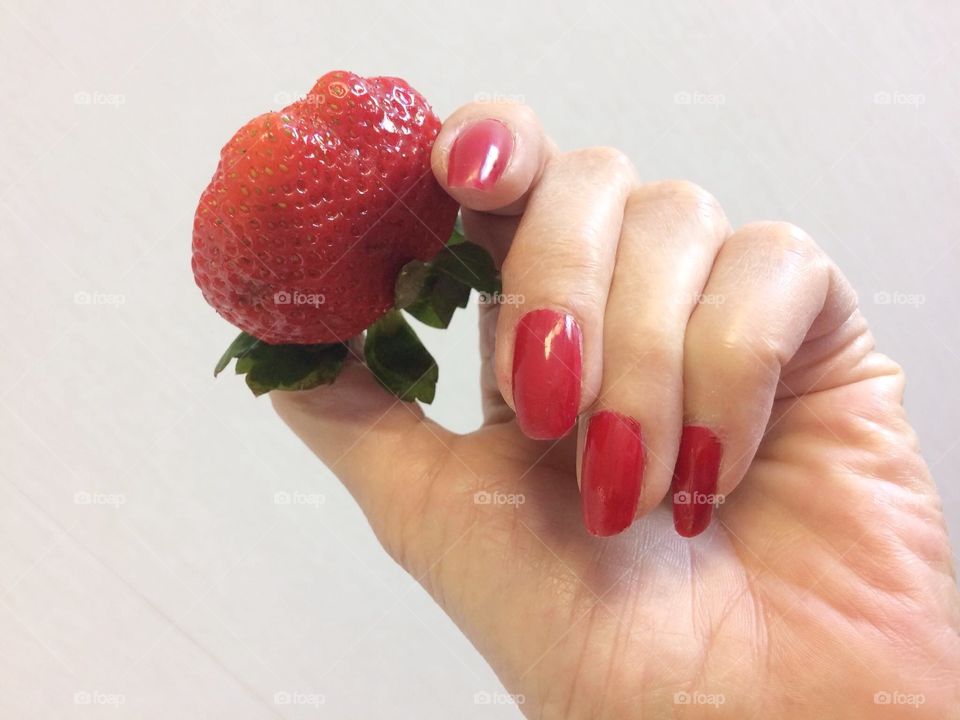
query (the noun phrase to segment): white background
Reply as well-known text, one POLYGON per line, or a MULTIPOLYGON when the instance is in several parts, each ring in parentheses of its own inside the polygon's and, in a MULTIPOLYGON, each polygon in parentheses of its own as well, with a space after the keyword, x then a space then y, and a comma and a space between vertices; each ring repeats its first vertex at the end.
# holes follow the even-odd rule
MULTIPOLYGON (((234 332, 204 304, 188 270, 192 214, 224 141, 247 119, 306 91, 321 73, 335 68, 404 77, 431 99, 441 116, 475 97, 509 96, 531 104, 562 148, 611 143, 626 150, 645 178, 683 177, 717 194, 735 225, 760 218, 787 219, 807 229, 834 256, 856 285, 881 347, 908 369, 907 405, 942 491, 954 536, 960 528, 960 373, 960 326, 956 294, 960 263, 960 111, 956 90, 960 6, 948 0, 906 3, 895 0, 768 2, 425 2, 90 2, 0 1, 0 336, 0 718, 517 717, 492 672, 413 581, 386 559, 345 490, 233 376, 212 380, 211 366, 234 332), (322 495, 323 505, 277 506, 276 491, 322 495), (77 493, 119 494, 120 506, 77 503, 77 493), (114 304, 77 304, 76 293, 115 295, 114 304), (283 692, 300 693, 297 704, 277 704, 283 692), (474 693, 489 693, 494 705, 476 705, 474 693)), ((478 425, 474 315, 471 309, 444 335, 426 333, 443 371, 433 416, 463 432, 478 425)))

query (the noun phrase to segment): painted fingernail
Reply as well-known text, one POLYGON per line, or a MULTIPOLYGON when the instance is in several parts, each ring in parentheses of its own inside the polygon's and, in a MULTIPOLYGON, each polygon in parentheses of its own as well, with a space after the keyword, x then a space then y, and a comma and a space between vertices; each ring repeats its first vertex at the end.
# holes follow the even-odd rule
POLYGON ((634 518, 642 484, 643 466, 643 451, 640 424, 632 418, 610 411, 601 411, 590 417, 584 446, 581 473, 581 489, 583 516, 587 530, 595 536, 609 536, 621 532, 630 526, 634 518))
POLYGON ((514 403, 519 426, 526 435, 535 439, 556 439, 566 434, 575 424, 580 401, 582 364, 580 328, 572 316, 552 310, 543 309, 527 313, 519 321, 516 333, 512 375, 514 403))
POLYGON ((700 426, 685 426, 682 431, 680 446, 673 479, 673 513, 675 528, 678 534, 685 537, 693 537, 704 531, 710 522, 715 502, 720 463, 722 455, 722 444, 710 429, 700 426))
POLYGON ((486 119, 472 123, 462 130, 450 150, 447 182, 450 187, 471 188, 485 190, 492 188, 501 176, 508 162, 513 145, 513 137, 509 128, 500 121, 493 119, 486 119))

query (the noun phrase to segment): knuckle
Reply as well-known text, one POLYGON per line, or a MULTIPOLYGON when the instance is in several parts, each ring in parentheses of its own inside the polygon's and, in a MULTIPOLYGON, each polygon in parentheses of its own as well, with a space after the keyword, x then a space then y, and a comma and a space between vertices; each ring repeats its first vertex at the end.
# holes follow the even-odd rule
POLYGON ((720 203, 714 195, 695 183, 685 180, 666 180, 654 184, 652 190, 655 197, 668 204, 673 212, 686 219, 692 218, 707 232, 714 235, 727 234, 729 227, 729 222, 720 203))
MULTIPOLYGON (((749 332, 747 328, 734 325, 725 326, 714 323, 703 323, 689 331, 685 343, 685 357, 697 363, 697 372, 702 373, 702 367, 709 367, 716 381, 728 388, 742 388, 755 385, 758 379, 766 379, 773 383, 779 377, 784 359, 781 347, 761 333, 749 332), (706 357, 709 361, 703 362, 706 357)), ((688 362, 687 370, 691 369, 688 362)))
POLYGON ((632 182, 635 176, 635 172, 632 162, 627 155, 618 149, 607 146, 597 146, 573 151, 566 154, 565 158, 584 171, 612 178, 616 181, 625 184, 632 182))
POLYGON ((677 179, 662 181, 656 184, 656 189, 660 195, 671 200, 688 204, 702 205, 713 208, 720 209, 719 203, 711 193, 692 181, 677 179))
POLYGON ((755 244, 759 241, 765 250, 777 257, 795 257, 809 263, 826 264, 826 257, 819 247, 810 235, 794 224, 783 221, 763 221, 748 224, 741 229, 740 233, 743 237, 748 238, 755 244))

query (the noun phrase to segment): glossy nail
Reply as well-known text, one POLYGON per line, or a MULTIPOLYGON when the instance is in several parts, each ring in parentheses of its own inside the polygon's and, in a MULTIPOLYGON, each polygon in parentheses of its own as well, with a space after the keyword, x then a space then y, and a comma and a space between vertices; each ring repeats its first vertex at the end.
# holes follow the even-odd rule
POLYGON ((492 119, 486 119, 472 123, 462 130, 451 148, 448 161, 448 171, 447 182, 450 187, 486 190, 494 186, 506 167, 513 145, 513 138, 510 129, 500 121, 492 119))
POLYGON ((640 425, 635 419, 607 410, 594 414, 589 420, 584 447, 581 471, 581 489, 583 516, 587 530, 594 535, 605 536, 617 534, 630 526, 634 518, 642 484, 643 466, 643 451, 640 425))
POLYGON ((526 313, 517 324, 512 373, 513 383, 513 398, 519 426, 526 435, 535 439, 556 439, 566 434, 575 424, 580 402, 582 365, 580 328, 571 315, 551 310, 543 309, 526 313))
POLYGON ((685 537, 693 537, 704 531, 710 522, 715 502, 719 470, 723 450, 721 442, 710 429, 700 426, 684 426, 673 481, 673 513, 675 528, 678 534, 685 537))

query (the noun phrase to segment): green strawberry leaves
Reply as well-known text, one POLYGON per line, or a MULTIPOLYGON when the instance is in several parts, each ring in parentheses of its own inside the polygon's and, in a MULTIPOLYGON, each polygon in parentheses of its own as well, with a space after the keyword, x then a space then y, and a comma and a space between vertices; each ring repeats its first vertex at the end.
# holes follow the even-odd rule
POLYGON ((243 331, 229 347, 215 367, 214 376, 219 374, 236 357, 235 373, 245 375, 246 382, 255 395, 259 396, 272 390, 303 390, 334 382, 341 369, 348 350, 346 345, 341 343, 306 345, 273 345, 263 342, 243 331))
POLYGON ((435 360, 422 344, 414 331, 405 320, 400 312, 391 310, 372 325, 367 331, 364 346, 364 353, 366 364, 381 384, 400 399, 408 402, 418 400, 429 404, 434 399, 439 370, 435 360))
MULTIPOLYGON (((433 402, 439 374, 437 364, 400 312, 401 309, 426 325, 436 328, 447 328, 457 308, 466 308, 472 288, 486 294, 500 293, 500 278, 493 261, 484 249, 464 239, 459 220, 447 245, 429 263, 416 260, 405 265, 398 276, 395 287, 395 309, 388 312, 367 329, 364 345, 364 361, 382 386, 404 401, 433 402)), ((215 367, 214 376, 218 375, 235 359, 235 371, 246 376, 247 385, 258 396, 273 390, 302 390, 333 382, 342 369, 348 350, 346 343, 303 345, 270 345, 242 331, 224 353, 215 367)))
POLYGON ((430 264, 413 261, 402 269, 396 284, 395 307, 400 308, 428 326, 442 329, 448 326, 456 309, 467 307, 471 288, 452 277, 440 272, 430 264))
POLYGON ((395 287, 395 308, 368 329, 364 348, 366 363, 383 386, 405 401, 432 402, 439 373, 437 364, 398 310, 402 310, 428 326, 442 329, 448 327, 456 308, 466 308, 472 288, 490 294, 500 292, 500 278, 493 261, 482 247, 466 241, 458 227, 445 248, 427 263, 416 260, 405 265, 398 276, 395 287))
POLYGON ((244 332, 241 332, 228 347, 217 363, 214 370, 214 377, 218 376, 229 364, 231 360, 244 356, 261 342, 255 337, 244 332))
POLYGON ((465 241, 445 247, 431 262, 438 271, 460 281, 462 283, 481 292, 490 294, 499 293, 501 288, 499 274, 490 255, 480 245, 465 241))
POLYGON ((466 307, 471 288, 486 294, 494 294, 500 292, 500 278, 492 259, 482 247, 467 241, 455 231, 450 243, 429 262, 413 261, 404 266, 398 277, 395 288, 395 307, 404 310, 428 326, 439 328, 447 328, 456 309, 466 307))

